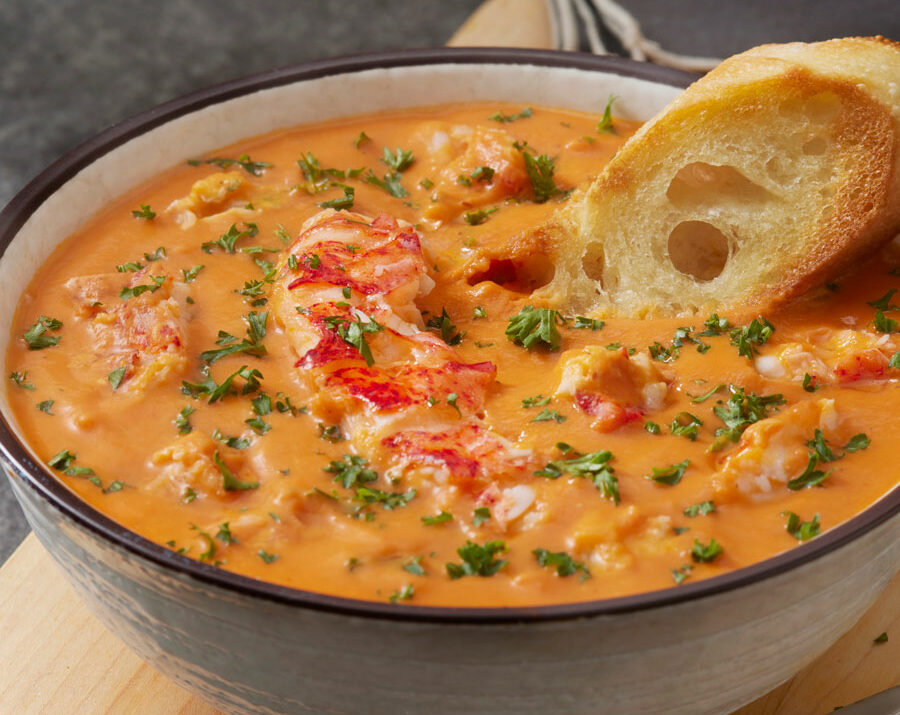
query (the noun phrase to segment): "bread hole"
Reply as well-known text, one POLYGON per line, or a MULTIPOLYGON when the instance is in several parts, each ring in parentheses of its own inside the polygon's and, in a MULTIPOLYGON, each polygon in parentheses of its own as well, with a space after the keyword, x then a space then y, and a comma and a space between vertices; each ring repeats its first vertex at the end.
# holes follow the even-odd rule
POLYGON ((811 97, 806 100, 803 107, 803 111, 811 122, 822 124, 830 123, 835 120, 841 109, 841 102, 837 95, 831 92, 822 92, 811 97))
POLYGON ((803 144, 802 150, 805 155, 819 155, 824 154, 828 147, 828 143, 823 137, 814 137, 803 144))
POLYGON ((709 281, 719 276, 724 269, 729 257, 729 240, 718 228, 704 221, 685 221, 678 224, 670 233, 667 246, 669 257, 674 267, 680 272, 701 281, 709 281))
POLYGON ((694 162, 681 168, 672 179, 666 193, 667 197, 672 204, 681 208, 688 208, 703 205, 715 205, 725 203, 751 203, 765 201, 769 195, 766 190, 749 179, 733 167, 726 165, 719 166, 701 162, 694 162))
POLYGON ((786 184, 794 180, 795 176, 788 166, 785 166, 785 162, 778 156, 773 156, 767 161, 765 166, 768 176, 775 182, 779 184, 786 184))
POLYGON ((582 257, 582 268, 585 274, 594 281, 602 281, 604 266, 604 256, 602 246, 599 242, 592 242, 587 245, 584 253, 582 257))
POLYGON ((555 267, 548 257, 542 254, 515 259, 491 259, 487 269, 470 275, 466 281, 471 285, 475 285, 481 282, 488 281, 493 282, 510 290, 523 293, 530 293, 538 288, 548 284, 552 279, 555 272, 555 267))

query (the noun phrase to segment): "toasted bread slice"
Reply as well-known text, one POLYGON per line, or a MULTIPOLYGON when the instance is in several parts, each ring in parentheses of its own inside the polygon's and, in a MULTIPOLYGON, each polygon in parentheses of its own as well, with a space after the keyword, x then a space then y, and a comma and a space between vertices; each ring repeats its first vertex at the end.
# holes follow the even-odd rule
POLYGON ((900 231, 900 44, 877 37, 761 46, 732 57, 690 87, 629 140, 590 186, 573 198, 551 223, 517 243, 547 250, 556 268, 552 280, 533 295, 535 299, 576 312, 636 316, 688 314, 715 309, 741 314, 765 310, 836 275, 900 231))

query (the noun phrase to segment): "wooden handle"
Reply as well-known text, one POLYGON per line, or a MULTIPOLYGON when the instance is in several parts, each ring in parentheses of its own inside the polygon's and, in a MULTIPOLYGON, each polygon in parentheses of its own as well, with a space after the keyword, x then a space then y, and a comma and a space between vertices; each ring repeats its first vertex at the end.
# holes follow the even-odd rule
POLYGON ((553 49, 554 43, 549 0, 486 0, 464 23, 450 39, 446 45, 458 47, 489 46, 553 49))

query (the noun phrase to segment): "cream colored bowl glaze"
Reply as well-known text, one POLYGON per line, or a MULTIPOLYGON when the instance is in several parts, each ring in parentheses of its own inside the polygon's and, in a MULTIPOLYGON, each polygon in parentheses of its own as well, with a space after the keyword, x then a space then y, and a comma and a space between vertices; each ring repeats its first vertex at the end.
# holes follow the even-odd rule
MULTIPOLYGON (((35 533, 100 620, 157 669, 220 708, 233 713, 317 712, 326 713, 726 713, 791 677, 850 628, 900 568, 900 489, 894 491, 861 515, 790 552, 730 574, 653 593, 603 601, 525 609, 456 609, 369 603, 299 591, 255 581, 183 557, 127 531, 83 503, 43 468, 21 439, 2 392, 0 438, 4 469, 35 533)), ((434 50, 325 61, 265 74, 176 100, 110 129, 57 162, 20 193, 0 216, 0 310, 9 317, 30 278, 55 246, 106 202, 183 159, 279 127, 402 106, 491 99, 601 111, 610 92, 618 97, 617 112, 628 118, 647 119, 674 97, 687 79, 681 74, 628 61, 548 52, 434 50)), ((5 352, 9 334, 1 335, 0 350, 5 352)))

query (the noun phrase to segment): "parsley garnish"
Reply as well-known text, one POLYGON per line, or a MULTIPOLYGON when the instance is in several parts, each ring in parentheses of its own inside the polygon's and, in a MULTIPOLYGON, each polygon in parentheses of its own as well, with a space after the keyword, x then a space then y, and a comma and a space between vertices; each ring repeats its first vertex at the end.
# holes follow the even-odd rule
POLYGON ((698 434, 698 426, 703 426, 703 421, 696 416, 688 412, 684 411, 677 414, 673 419, 670 426, 670 430, 673 435, 682 436, 687 438, 691 441, 695 441, 698 434))
POLYGON ((672 575, 676 585, 680 585, 685 580, 689 577, 690 573, 693 569, 693 564, 684 564, 676 569, 672 569, 672 575))
POLYGON ((183 274, 185 283, 189 283, 194 281, 198 275, 206 266, 202 264, 198 264, 189 269, 182 269, 183 274))
POLYGON ((191 423, 190 425, 189 416, 196 410, 189 405, 180 411, 174 422, 175 426, 177 427, 180 434, 189 434, 193 429, 191 423))
POLYGON ((752 320, 749 325, 732 329, 730 333, 731 344, 737 346, 739 355, 752 359, 757 350, 756 346, 764 344, 768 341, 775 330, 774 326, 761 315, 752 320))
POLYGON ((658 435, 661 433, 661 429, 660 425, 656 423, 651 421, 647 421, 644 425, 644 429, 651 434, 658 435))
POLYGON ((713 537, 708 545, 703 545, 699 540, 695 538, 691 551, 692 560, 699 563, 704 562, 714 562, 723 552, 723 548, 719 545, 713 537))
POLYGON ((355 193, 354 187, 343 184, 332 182, 331 186, 343 189, 344 196, 317 203, 322 208, 332 208, 338 210, 348 210, 352 208, 354 203, 355 193))
POLYGON ((368 366, 374 365, 374 358, 364 335, 380 332, 385 328, 370 316, 368 322, 362 322, 361 316, 357 315, 354 322, 343 316, 331 316, 326 319, 326 323, 335 330, 344 342, 356 348, 368 366))
POLYGON ((422 523, 427 526, 433 526, 449 522, 453 520, 453 515, 442 510, 439 514, 432 516, 425 516, 421 517, 422 523))
POLYGON ((897 351, 891 358, 889 362, 889 368, 895 368, 900 369, 900 351, 897 351))
POLYGON ((255 237, 258 233, 258 227, 256 223, 245 223, 246 228, 242 231, 237 231, 236 224, 232 224, 226 232, 218 240, 201 243, 201 250, 209 254, 217 246, 227 253, 232 254, 236 252, 235 246, 238 240, 245 237, 255 237))
POLYGON ((588 329, 595 331, 602 329, 605 325, 605 321, 590 318, 583 316, 576 316, 572 328, 575 329, 588 329))
POLYGON ((888 634, 885 632, 883 632, 873 640, 873 643, 880 644, 888 642, 888 634))
POLYGON ((788 518, 785 527, 788 533, 796 539, 801 542, 809 540, 816 536, 820 533, 820 529, 819 514, 815 514, 814 518, 810 521, 801 521, 800 517, 795 513, 791 511, 783 511, 780 516, 788 518))
POLYGON ((769 407, 785 404, 785 398, 780 394, 761 396, 747 392, 741 387, 730 386, 731 396, 726 404, 719 401, 719 405, 713 408, 713 413, 727 425, 716 430, 716 439, 709 449, 715 451, 722 449, 728 441, 737 442, 746 427, 768 416, 769 407))
POLYGON ((482 546, 468 540, 465 545, 457 549, 457 553, 462 560, 462 564, 446 563, 446 570, 451 579, 457 579, 466 576, 472 576, 476 575, 484 577, 492 576, 505 567, 508 561, 494 558, 496 554, 508 551, 504 541, 488 541, 482 546))
POLYGON ((551 350, 559 350, 561 339, 556 324, 565 322, 557 310, 542 308, 536 309, 529 305, 525 305, 516 316, 509 318, 505 334, 513 342, 530 350, 538 344, 543 343, 551 350))
POLYGON ((683 514, 688 517, 695 517, 699 515, 706 515, 717 512, 713 501, 707 500, 687 507, 683 510, 683 514))
POLYGON ((717 313, 712 313, 704 323, 706 330, 698 334, 700 337, 711 337, 720 335, 728 330, 732 327, 729 321, 725 318, 720 318, 717 313))
POLYGON ((248 154, 241 154, 238 159, 224 158, 212 158, 204 160, 192 159, 187 162, 190 166, 198 166, 202 164, 214 165, 222 169, 226 169, 234 165, 238 165, 247 172, 255 176, 262 176, 264 169, 273 165, 267 162, 257 161, 252 161, 248 154))
POLYGON ((451 346, 459 345, 462 340, 466 335, 466 331, 458 332, 454 332, 456 328, 445 308, 442 307, 442 311, 440 316, 430 318, 426 323, 426 327, 439 333, 444 341, 451 346))
POLYGON ((215 464, 223 478, 223 486, 226 491, 240 491, 259 488, 259 482, 244 481, 237 479, 221 458, 217 449, 214 453, 214 460, 215 464))
POLYGON ((875 315, 873 323, 876 330, 883 333, 890 333, 897 332, 898 328, 898 323, 896 320, 886 317, 882 311, 877 311, 875 315))
POLYGON ((818 380, 815 376, 811 376, 809 373, 805 373, 802 382, 802 386, 804 390, 811 393, 816 391, 824 386, 818 384, 818 380))
POLYGON ((221 348, 204 351, 200 356, 201 360, 207 364, 211 364, 221 358, 230 355, 238 353, 244 353, 259 357, 265 355, 267 351, 262 342, 266 334, 266 328, 268 313, 252 311, 244 318, 248 325, 247 332, 247 337, 238 342, 235 336, 224 331, 219 331, 216 343, 221 348))
POLYGON ((810 455, 808 463, 805 469, 799 476, 792 479, 787 482, 787 488, 794 491, 815 486, 821 486, 822 482, 833 472, 833 468, 827 471, 816 469, 819 462, 819 455, 814 453, 810 455))
MULTIPOLYGON (((620 502, 620 496, 618 488, 618 480, 614 473, 614 469, 608 464, 613 457, 610 451, 600 451, 586 454, 567 460, 556 460, 547 463, 543 469, 533 473, 550 479, 556 479, 566 473, 574 477, 589 478, 604 497, 613 501, 617 506, 620 502)), ((572 451, 569 445, 563 445, 569 449, 560 450, 566 453, 572 451)))
POLYGON ((533 116, 533 111, 531 107, 527 107, 517 114, 510 115, 506 115, 501 112, 498 112, 488 117, 488 119, 502 123, 510 123, 523 118, 529 118, 533 116))
POLYGON ((35 324, 30 327, 23 335, 25 341, 29 350, 38 350, 53 346, 58 345, 60 341, 60 336, 54 336, 46 335, 47 331, 58 331, 63 325, 62 321, 46 316, 40 316, 35 324))
POLYGON ((225 522, 219 525, 218 530, 215 537, 227 545, 239 544, 240 543, 232 534, 229 526, 229 522, 225 522))
POLYGON ((333 481, 337 481, 346 489, 372 482, 377 480, 378 476, 376 471, 367 467, 368 461, 364 458, 358 455, 344 454, 341 460, 331 461, 328 466, 323 468, 323 471, 334 474, 333 481))
POLYGON ((392 510, 398 507, 404 507, 415 497, 417 493, 415 489, 410 489, 406 492, 387 492, 367 487, 357 487, 354 500, 369 504, 377 503, 382 505, 385 510, 392 510))
POLYGON ((15 383, 20 388, 28 390, 35 390, 36 388, 33 384, 26 382, 27 378, 27 370, 20 373, 14 371, 10 373, 9 379, 15 383))
POLYGON ((491 510, 487 507, 477 507, 473 513, 473 526, 479 527, 487 521, 491 519, 491 510))
POLYGON ((108 375, 108 380, 113 390, 117 390, 124 378, 128 367, 124 366, 113 370, 108 375))
POLYGON ((411 150, 402 150, 398 146, 393 154, 388 147, 384 145, 382 158, 380 160, 395 172, 403 172, 413 164, 415 159, 411 150))
POLYGON ((866 303, 879 311, 888 312, 886 311, 900 310, 900 306, 895 305, 890 302, 894 294, 897 293, 897 289, 890 289, 887 293, 877 300, 866 303))
POLYGON ((330 425, 326 427, 323 423, 318 423, 319 439, 321 439, 332 443, 336 443, 344 440, 344 437, 341 432, 339 425, 330 425))
POLYGON ((364 182, 378 187, 384 190, 394 197, 399 198, 404 198, 409 195, 407 191, 400 182, 401 175, 397 173, 385 173, 383 179, 379 179, 370 168, 367 174, 362 177, 364 182))
POLYGON ((564 552, 551 552, 542 548, 537 548, 532 551, 541 567, 555 567, 557 575, 561 577, 566 577, 574 574, 578 571, 582 572, 582 580, 591 577, 590 571, 584 563, 575 561, 570 555, 564 552))
POLYGON ((279 559, 281 557, 277 554, 269 554, 265 549, 260 549, 257 554, 265 564, 270 564, 279 559))
POLYGON ((52 406, 54 403, 54 399, 49 399, 40 402, 36 404, 36 408, 41 411, 51 416, 55 414, 51 411, 52 406))
POLYGON ((360 145, 366 142, 371 141, 371 138, 363 131, 361 131, 354 141, 354 147, 359 148, 360 145))
POLYGON ((714 387, 706 393, 699 395, 693 395, 689 393, 685 393, 691 400, 695 404, 701 403, 707 400, 715 394, 722 389, 727 386, 724 384, 719 384, 714 387))
POLYGON ((560 414, 558 411, 545 408, 535 417, 530 422, 556 421, 558 424, 566 421, 566 416, 560 414))
POLYGON ((413 575, 420 576, 426 575, 426 572, 421 563, 423 556, 417 556, 406 562, 402 567, 404 570, 413 575))
POLYGON ((535 203, 543 203, 553 196, 562 192, 556 185, 553 177, 555 160, 546 155, 535 157, 528 152, 523 150, 522 155, 525 162, 525 168, 532 186, 535 203))
POLYGON ((409 584, 406 584, 397 591, 392 593, 389 598, 389 603, 396 603, 401 600, 409 600, 413 598, 415 590, 413 585, 409 584))
POLYGON ((47 465, 62 472, 67 476, 87 476, 94 475, 94 471, 90 468, 77 466, 73 464, 76 459, 76 454, 64 449, 59 452, 48 460, 47 465))
POLYGON ((523 408, 529 408, 537 406, 543 406, 549 404, 551 398, 539 394, 535 396, 531 397, 524 398, 521 403, 523 408))
POLYGON ((613 104, 617 98, 613 95, 609 95, 605 109, 602 117, 596 128, 598 133, 616 133, 614 128, 611 113, 613 104))
POLYGON ((658 484, 662 484, 670 486, 677 485, 682 479, 686 469, 690 464, 690 460, 686 459, 683 461, 665 468, 652 467, 652 475, 646 475, 646 478, 650 479, 658 484))
POLYGON ((244 395, 249 394, 259 389, 262 376, 259 370, 251 369, 245 365, 226 378, 223 382, 217 385, 215 381, 207 375, 207 379, 201 383, 190 383, 186 381, 182 381, 182 392, 195 398, 201 395, 209 395, 209 405, 236 391, 233 387, 234 380, 239 377, 243 379, 245 383, 239 394, 244 395))
POLYGON ((156 213, 150 208, 149 204, 140 204, 139 210, 132 210, 131 213, 134 218, 143 219, 151 221, 156 217, 156 213))
POLYGON ((482 224, 488 220, 489 215, 497 211, 498 207, 492 207, 475 211, 468 211, 464 213, 464 219, 467 224, 474 226, 482 224))
POLYGON ((481 319, 483 318, 487 318, 487 314, 484 308, 480 305, 475 307, 473 310, 473 320, 481 319))
POLYGON ((166 276, 150 276, 151 284, 141 284, 133 286, 126 286, 121 289, 118 296, 123 300, 127 300, 133 297, 136 297, 146 292, 152 293, 159 289, 166 280, 166 276))

